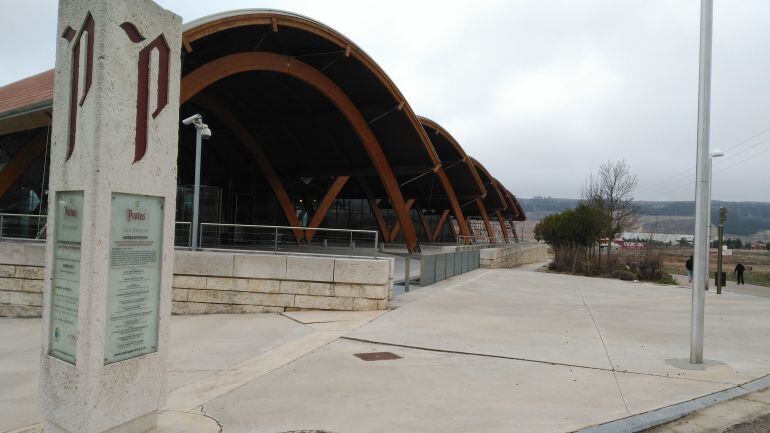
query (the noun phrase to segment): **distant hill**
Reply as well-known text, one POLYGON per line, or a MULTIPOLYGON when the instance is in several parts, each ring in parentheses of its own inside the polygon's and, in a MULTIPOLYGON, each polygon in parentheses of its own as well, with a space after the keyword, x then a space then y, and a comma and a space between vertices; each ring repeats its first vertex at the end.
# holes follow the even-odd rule
MULTIPOLYGON (((754 240, 770 240, 770 202, 733 202, 713 201, 711 211, 711 217, 714 224, 718 221, 718 211, 720 207, 728 207, 728 217, 725 227, 726 236, 739 237, 754 240)), ((662 233, 671 233, 692 234, 694 223, 694 213, 695 207, 693 201, 641 201, 637 203, 639 210, 640 222, 645 230, 650 230, 650 225, 655 224, 655 231, 662 233)), ((535 197, 529 199, 517 198, 527 213, 528 219, 538 220, 550 214, 576 207, 578 199, 571 199, 544 197, 535 197)))

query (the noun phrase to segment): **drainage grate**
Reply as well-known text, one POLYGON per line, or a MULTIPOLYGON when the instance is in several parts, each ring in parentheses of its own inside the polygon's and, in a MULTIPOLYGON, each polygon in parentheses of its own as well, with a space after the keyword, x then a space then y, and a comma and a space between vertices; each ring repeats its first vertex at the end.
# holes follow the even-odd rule
POLYGON ((395 354, 391 352, 371 352, 367 353, 358 353, 353 355, 364 361, 373 361, 388 360, 401 359, 402 357, 395 354))

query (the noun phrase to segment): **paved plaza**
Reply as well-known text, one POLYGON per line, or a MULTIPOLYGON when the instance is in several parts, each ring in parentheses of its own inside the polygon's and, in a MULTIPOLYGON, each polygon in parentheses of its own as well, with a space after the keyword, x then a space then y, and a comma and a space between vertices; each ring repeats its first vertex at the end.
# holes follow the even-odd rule
MULTIPOLYGON (((307 429, 335 432, 569 432, 661 408, 745 384, 770 373, 770 299, 731 292, 706 295, 705 365, 701 369, 689 367, 690 292, 688 288, 553 274, 537 271, 538 265, 512 269, 477 270, 397 297, 392 303, 395 309, 384 312, 296 312, 283 314, 172 316, 167 411, 161 417, 161 424, 187 415, 214 431, 274 433, 307 429), (365 361, 353 355, 370 352, 392 352, 400 359, 365 361)), ((40 423, 37 385, 40 339, 39 319, 0 319, 0 433, 40 423)))

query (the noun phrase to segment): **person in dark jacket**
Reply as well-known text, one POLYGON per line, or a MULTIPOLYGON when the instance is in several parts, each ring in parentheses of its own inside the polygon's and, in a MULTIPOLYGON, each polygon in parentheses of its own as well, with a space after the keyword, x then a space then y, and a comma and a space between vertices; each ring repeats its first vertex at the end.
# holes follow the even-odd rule
POLYGON ((742 285, 740 284, 745 285, 744 278, 744 271, 746 270, 745 266, 742 263, 738 262, 734 270, 734 272, 736 275, 737 280, 737 284, 742 285))
POLYGON ((687 271, 689 280, 687 281, 692 282, 693 276, 693 256, 691 255, 688 259, 685 264, 687 271))

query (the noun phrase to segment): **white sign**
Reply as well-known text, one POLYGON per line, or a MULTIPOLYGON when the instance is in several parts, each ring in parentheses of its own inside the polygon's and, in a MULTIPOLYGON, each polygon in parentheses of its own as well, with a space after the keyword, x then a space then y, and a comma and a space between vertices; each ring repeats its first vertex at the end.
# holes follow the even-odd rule
POLYGON ((54 230, 54 247, 52 274, 50 336, 49 355, 75 365, 76 357, 79 295, 83 207, 83 191, 59 191, 55 193, 56 205, 56 226, 54 230))
POLYGON ((104 363, 108 364, 125 360, 157 351, 158 337, 159 305, 163 231, 164 199, 160 197, 130 194, 113 193, 111 208, 107 311, 104 363))

